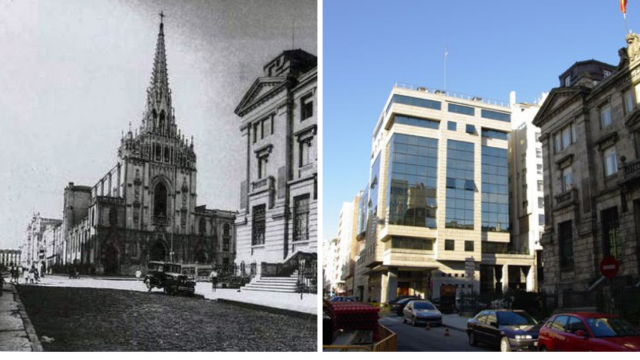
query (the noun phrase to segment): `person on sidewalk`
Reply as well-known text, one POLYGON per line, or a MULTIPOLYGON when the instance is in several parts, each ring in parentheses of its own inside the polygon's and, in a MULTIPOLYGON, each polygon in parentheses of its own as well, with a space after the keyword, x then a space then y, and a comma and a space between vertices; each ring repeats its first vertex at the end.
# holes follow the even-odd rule
POLYGON ((4 295, 3 294, 3 289, 5 281, 4 276, 0 271, 0 296, 4 295))
POLYGON ((27 268, 25 267, 21 270, 23 270, 23 276, 25 285, 28 284, 29 278, 29 272, 27 268))
POLYGON ((210 276, 209 276, 212 283, 212 289, 215 293, 217 286, 218 276, 217 272, 214 268, 210 274, 210 276))

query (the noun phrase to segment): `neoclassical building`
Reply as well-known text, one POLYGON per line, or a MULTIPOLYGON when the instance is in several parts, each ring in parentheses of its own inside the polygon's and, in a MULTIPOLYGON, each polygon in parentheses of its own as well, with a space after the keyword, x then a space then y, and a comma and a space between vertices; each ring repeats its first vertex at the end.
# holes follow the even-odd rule
POLYGON ((246 176, 241 185, 241 208, 236 223, 238 234, 238 247, 237 260, 239 264, 283 263, 297 253, 317 254, 317 206, 318 198, 317 183, 318 179, 317 158, 318 139, 317 134, 317 57, 302 50, 289 50, 282 53, 264 66, 264 75, 255 80, 234 112, 241 118, 240 130, 246 147, 246 176))
POLYGON ((118 150, 118 162, 92 187, 70 184, 65 188, 64 200, 63 229, 66 241, 64 258, 66 263, 86 264, 94 267, 97 273, 132 274, 137 270, 145 267, 148 260, 161 260, 185 263, 212 263, 221 266, 234 264, 235 254, 235 211, 212 210, 197 204, 197 164, 193 138, 187 139, 178 128, 169 83, 165 50, 164 25, 161 20, 158 35, 151 82, 147 92, 146 108, 140 126, 134 130, 130 128, 122 138, 118 150))
POLYGON ((619 273, 613 282, 619 285, 640 285, 640 106, 640 35, 628 34, 626 39, 629 47, 620 49, 620 63, 616 66, 593 60, 577 62, 559 76, 559 86, 552 90, 532 124, 541 127, 544 162, 545 227, 541 242, 544 248, 544 289, 556 292, 597 290, 609 284, 600 272, 599 264, 605 256, 614 256, 620 263, 619 273))

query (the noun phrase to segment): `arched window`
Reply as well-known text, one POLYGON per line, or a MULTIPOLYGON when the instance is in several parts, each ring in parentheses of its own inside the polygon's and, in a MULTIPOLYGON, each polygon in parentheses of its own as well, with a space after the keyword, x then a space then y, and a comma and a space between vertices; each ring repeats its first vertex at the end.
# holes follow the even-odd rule
POLYGON ((164 160, 165 162, 169 162, 170 160, 170 152, 168 147, 166 146, 165 145, 164 152, 164 160))
POLYGON ((154 190, 154 217, 158 218, 163 217, 161 218, 166 218, 167 212, 167 190, 163 182, 159 182, 156 186, 154 190))
POLYGON ((159 123, 159 129, 160 133, 164 133, 165 121, 165 112, 163 109, 160 114, 159 123))

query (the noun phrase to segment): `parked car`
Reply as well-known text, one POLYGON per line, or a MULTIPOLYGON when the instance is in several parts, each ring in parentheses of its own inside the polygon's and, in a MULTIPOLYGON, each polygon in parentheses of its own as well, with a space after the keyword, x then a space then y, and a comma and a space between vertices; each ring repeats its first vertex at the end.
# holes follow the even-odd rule
POLYGON ((352 297, 338 296, 336 296, 330 299, 331 302, 353 302, 356 300, 352 297))
POLYGON ((411 322, 411 325, 415 326, 419 323, 428 323, 440 326, 442 325, 442 313, 430 301, 422 300, 410 300, 403 310, 403 323, 411 322))
POLYGON ((467 331, 469 342, 472 346, 476 346, 479 341, 491 345, 499 347, 501 352, 531 350, 537 350, 539 332, 541 325, 527 313, 521 310, 483 310, 473 318, 469 319, 467 323, 467 331))
POLYGON ((552 316, 541 328, 538 344, 539 351, 640 351, 640 331, 619 316, 615 315, 599 313, 566 313, 552 316))
POLYGON ((144 279, 144 282, 149 292, 154 288, 162 289, 167 294, 176 294, 183 293, 189 295, 193 295, 195 292, 195 281, 188 276, 182 273, 181 268, 181 264, 155 261, 148 262, 148 271, 144 279))
POLYGON ((413 296, 409 296, 411 297, 405 297, 399 300, 397 299, 389 303, 390 308, 390 312, 394 312, 395 313, 399 316, 403 316, 403 310, 408 303, 413 300, 420 300, 420 298, 413 296))

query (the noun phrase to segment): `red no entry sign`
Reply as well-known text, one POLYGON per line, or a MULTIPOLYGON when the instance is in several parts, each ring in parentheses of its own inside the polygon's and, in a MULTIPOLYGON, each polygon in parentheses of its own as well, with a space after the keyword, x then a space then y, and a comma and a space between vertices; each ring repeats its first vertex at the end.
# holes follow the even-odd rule
POLYGON ((603 276, 608 278, 612 278, 616 276, 618 272, 619 268, 619 262, 614 256, 610 255, 605 257, 604 257, 600 264, 600 270, 603 276))

